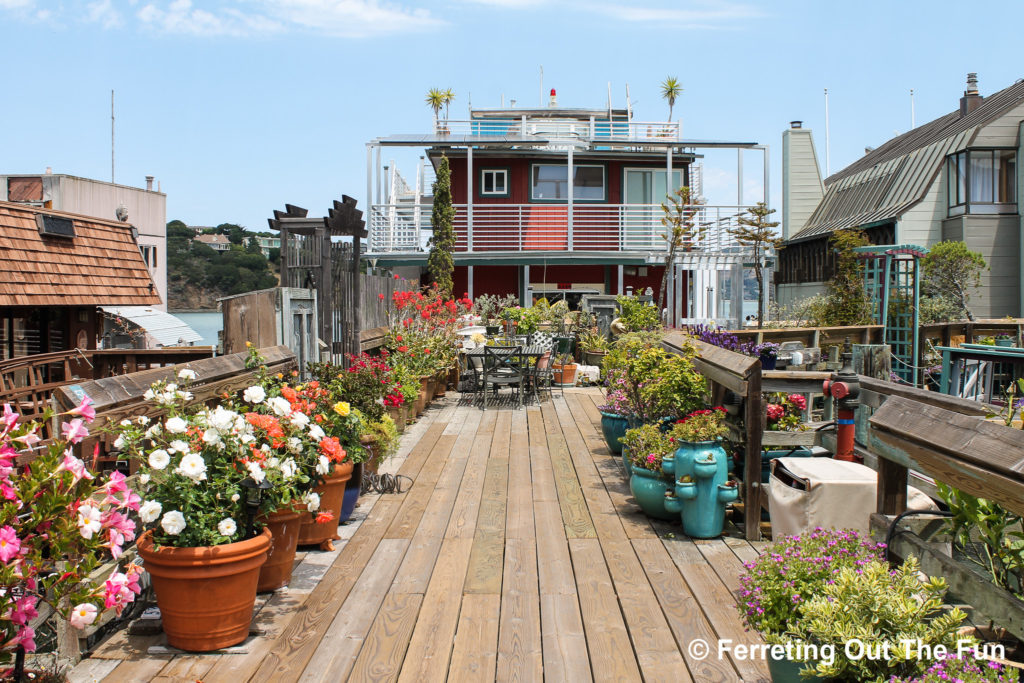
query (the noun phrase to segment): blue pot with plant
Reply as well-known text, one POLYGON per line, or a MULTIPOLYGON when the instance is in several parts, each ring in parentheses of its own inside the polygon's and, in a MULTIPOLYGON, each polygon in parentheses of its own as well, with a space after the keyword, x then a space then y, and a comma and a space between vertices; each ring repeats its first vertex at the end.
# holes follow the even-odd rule
POLYGON ((765 342, 756 346, 756 354, 760 361, 763 370, 772 370, 776 369, 779 348, 779 344, 771 342, 765 342))

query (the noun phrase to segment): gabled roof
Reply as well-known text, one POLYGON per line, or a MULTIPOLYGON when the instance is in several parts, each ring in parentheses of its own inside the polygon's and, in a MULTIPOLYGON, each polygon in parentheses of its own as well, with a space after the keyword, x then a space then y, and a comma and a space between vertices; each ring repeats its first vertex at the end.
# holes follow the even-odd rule
POLYGON ((133 234, 131 225, 73 214, 41 209, 14 203, 0 202, 0 306, 48 306, 157 305, 161 302, 133 234), (74 238, 41 236, 36 221, 36 214, 54 215, 72 219, 75 233, 74 238))
POLYGON ((836 230, 876 224, 896 219, 922 199, 938 173, 946 156, 969 145, 980 127, 987 125, 1024 101, 1024 79, 983 99, 976 109, 968 115, 961 116, 959 109, 905 133, 890 140, 825 180, 826 190, 825 196, 800 232, 791 237, 790 242, 801 241, 830 233, 836 230))

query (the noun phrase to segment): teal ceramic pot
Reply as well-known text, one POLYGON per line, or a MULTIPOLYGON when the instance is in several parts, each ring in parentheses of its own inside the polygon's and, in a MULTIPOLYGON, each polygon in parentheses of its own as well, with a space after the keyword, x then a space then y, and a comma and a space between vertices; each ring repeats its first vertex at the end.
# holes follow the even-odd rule
POLYGON ((665 503, 665 495, 668 490, 670 482, 664 479, 660 473, 637 467, 633 467, 630 482, 630 488, 633 495, 640 507, 646 515, 657 519, 668 520, 676 519, 677 515, 666 510, 665 503))
POLYGON ((666 491, 664 502, 664 507, 666 511, 672 515, 672 519, 678 518, 682 510, 682 502, 675 494, 675 490, 666 491))
POLYGON ((675 478, 675 462, 674 453, 670 453, 662 457, 662 463, 661 467, 663 475, 671 480, 675 478))
POLYGON ((629 421, 623 416, 612 413, 601 411, 601 421, 602 433, 608 447, 613 454, 620 454, 622 451, 622 445, 620 441, 629 427, 629 421))
POLYGON ((728 466, 723 453, 720 458, 713 453, 699 455, 692 464, 692 480, 687 482, 677 480, 675 488, 677 497, 683 501, 681 513, 684 533, 693 538, 714 538, 721 535, 724 525, 726 506, 738 498, 738 487, 727 485, 728 475, 728 466))
POLYGON ((674 475, 677 479, 687 476, 693 476, 693 463, 698 456, 705 457, 712 457, 727 464, 727 456, 721 441, 688 442, 681 442, 674 454, 674 475))
POLYGON ((623 470, 628 480, 631 476, 632 470, 631 457, 629 449, 623 446, 621 453, 621 458, 623 470))
POLYGON ((802 662, 794 662, 786 659, 778 660, 768 657, 766 661, 771 677, 772 683, 807 683, 822 682, 825 680, 816 676, 809 678, 802 678, 799 672, 806 664, 802 662))
POLYGON ((995 339, 995 346, 999 347, 1012 348, 1014 344, 1014 339, 995 339))

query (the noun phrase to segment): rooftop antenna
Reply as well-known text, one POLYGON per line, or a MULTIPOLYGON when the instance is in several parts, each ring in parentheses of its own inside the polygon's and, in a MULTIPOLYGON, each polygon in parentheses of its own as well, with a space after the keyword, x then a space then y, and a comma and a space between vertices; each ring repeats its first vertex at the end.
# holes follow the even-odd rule
POLYGON ((828 90, 826 87, 824 90, 825 114, 826 142, 826 177, 830 176, 830 137, 829 114, 828 90))
POLYGON ((115 136, 114 95, 114 91, 112 88, 111 93, 111 183, 114 184, 115 180, 115 136))
POLYGON ((910 89, 910 94, 911 116, 911 129, 915 128, 915 112, 914 93, 914 89, 910 89))
POLYGON ((608 105, 609 121, 611 120, 612 116, 612 88, 611 83, 609 80, 607 87, 608 100, 607 98, 608 105))
POLYGON ((544 92, 543 79, 544 75, 543 71, 543 67, 541 64, 540 69, 540 77, 539 98, 539 102, 538 106, 543 108, 544 102, 544 92))

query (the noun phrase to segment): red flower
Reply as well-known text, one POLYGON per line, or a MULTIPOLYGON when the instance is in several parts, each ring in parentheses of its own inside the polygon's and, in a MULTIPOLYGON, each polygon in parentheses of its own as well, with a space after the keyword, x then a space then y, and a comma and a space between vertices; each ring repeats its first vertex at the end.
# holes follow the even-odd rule
POLYGON ((379 293, 378 296, 380 300, 385 300, 385 296, 383 293, 379 293))
POLYGON ((404 353, 408 352, 409 348, 409 347, 404 345, 397 348, 397 352, 404 353))
POLYGON ((320 512, 316 515, 315 522, 317 524, 329 522, 334 519, 334 515, 330 512, 320 512))

